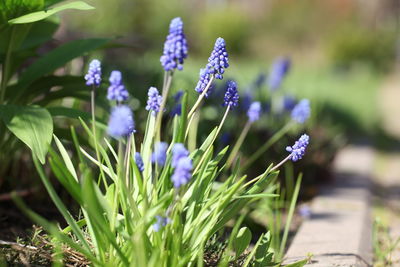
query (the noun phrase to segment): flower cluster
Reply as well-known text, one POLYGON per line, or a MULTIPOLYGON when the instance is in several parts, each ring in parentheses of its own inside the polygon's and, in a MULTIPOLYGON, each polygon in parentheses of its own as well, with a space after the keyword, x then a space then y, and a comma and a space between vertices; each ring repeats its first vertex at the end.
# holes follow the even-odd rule
POLYGON ((289 95, 285 95, 287 96, 284 96, 283 101, 283 107, 285 111, 289 111, 289 112, 293 110, 293 109, 296 105, 296 99, 293 97, 289 95))
POLYGON ((166 158, 166 153, 168 148, 168 144, 164 142, 159 142, 157 143, 156 143, 154 151, 152 154, 152 161, 153 163, 157 163, 159 166, 163 166, 165 164, 166 158))
POLYGON ((160 107, 162 102, 162 97, 159 93, 157 89, 154 87, 150 87, 148 91, 148 99, 147 103, 146 110, 150 111, 151 110, 153 115, 155 115, 160 111, 160 107))
POLYGON ((186 149, 183 144, 179 143, 174 145, 173 149, 172 164, 171 164, 175 169, 171 179, 173 183, 175 188, 179 188, 180 186, 184 185, 190 180, 192 168, 193 168, 192 161, 189 157, 189 153, 186 149))
POLYGON ((291 113, 291 116, 293 120, 299 123, 303 123, 309 118, 311 110, 310 105, 310 103, 308 99, 302 99, 293 109, 291 113))
POLYGON ((115 100, 119 102, 125 101, 127 100, 129 95, 128 92, 122 82, 122 75, 120 71, 116 70, 112 71, 109 79, 110 85, 108 88, 107 96, 108 100, 115 100))
POLYGON ((84 78, 86 81, 86 85, 89 86, 94 86, 98 87, 100 85, 101 81, 101 64, 99 60, 95 59, 90 62, 88 72, 84 77, 84 78))
POLYGON ((250 122, 254 122, 258 120, 259 120, 260 115, 261 111, 261 103, 259 102, 253 102, 250 106, 247 112, 247 116, 248 116, 250 122))
POLYGON ((175 94, 173 98, 174 98, 175 105, 172 109, 170 113, 171 118, 172 117, 176 115, 180 116, 181 114, 182 108, 182 104, 180 102, 182 97, 184 93, 181 89, 180 91, 179 91, 175 94))
POLYGON ((290 158, 293 162, 297 161, 303 157, 305 153, 305 151, 309 143, 309 137, 307 134, 303 134, 299 139, 300 140, 296 141, 294 145, 290 147, 291 146, 287 146, 286 149, 286 151, 290 152, 290 158))
POLYGON ((226 93, 225 93, 223 106, 226 106, 235 107, 238 105, 239 95, 237 90, 237 86, 236 82, 232 81, 229 81, 227 85, 226 93))
POLYGON ((180 17, 173 19, 170 24, 169 33, 164 44, 163 54, 160 59, 160 61, 165 71, 171 71, 175 69, 182 70, 184 61, 188 54, 188 47, 185 35, 183 31, 183 23, 180 17))
POLYGON ((135 155, 135 162, 140 172, 143 172, 144 170, 144 165, 143 160, 139 152, 136 152, 135 155))
POLYGON ((128 106, 124 105, 119 105, 121 106, 117 106, 112 109, 108 125, 108 134, 116 138, 127 136, 135 132, 135 126, 133 118, 133 114, 131 110, 128 106))
POLYGON ((163 217, 159 215, 157 215, 156 218, 157 222, 153 224, 153 229, 156 233, 157 232, 163 227, 164 227, 168 224, 169 224, 171 220, 167 217, 163 217))
POLYGON ((216 41, 214 47, 214 48, 208 60, 207 69, 209 73, 215 75, 216 80, 217 79, 223 79, 223 75, 225 71, 225 69, 229 67, 228 54, 226 50, 226 46, 225 41, 223 38, 219 37, 216 41))
MULTIPOLYGON (((199 80, 197 84, 195 89, 198 93, 202 93, 206 88, 209 83, 210 83, 211 77, 210 73, 207 68, 204 68, 200 69, 199 80)), ((208 98, 211 92, 209 88, 205 94, 205 97, 208 98)))
POLYGON ((286 58, 278 58, 274 63, 268 77, 268 83, 270 90, 274 91, 280 87, 283 80, 283 79, 289 70, 290 66, 290 60, 286 58))

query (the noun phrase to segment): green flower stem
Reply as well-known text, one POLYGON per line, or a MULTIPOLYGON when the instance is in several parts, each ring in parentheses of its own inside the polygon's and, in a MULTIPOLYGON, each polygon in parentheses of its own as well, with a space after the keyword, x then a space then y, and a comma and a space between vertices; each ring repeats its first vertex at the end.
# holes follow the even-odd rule
POLYGON ((294 124, 293 121, 291 121, 285 125, 282 129, 277 132, 262 146, 247 160, 241 170, 241 172, 243 172, 247 170, 253 163, 256 160, 262 155, 275 143, 284 135, 291 129, 294 124))
MULTIPOLYGON (((277 170, 277 169, 290 159, 292 155, 291 154, 289 155, 279 163, 268 171, 268 173, 270 173, 277 170)), ((259 180, 262 176, 257 176, 257 177, 251 180, 244 185, 244 189, 245 188, 251 184, 259 180)))
MULTIPOLYGON (((192 108, 189 112, 188 115, 188 119, 193 116, 193 115, 196 111, 202 100, 205 96, 211 85, 214 78, 214 76, 212 75, 209 82, 206 87, 203 91, 198 98, 196 102, 192 108)), ((188 127, 190 126, 189 124, 188 127)))
POLYGON ((129 136, 127 140, 127 143, 125 151, 124 162, 125 173, 126 185, 129 190, 130 186, 129 171, 130 170, 129 166, 131 151, 131 146, 133 134, 129 135, 129 136))
POLYGON ((247 135, 252 123, 249 121, 248 120, 240 135, 228 158, 227 161, 227 166, 229 169, 235 159, 239 150, 242 145, 244 140, 247 135))
POLYGON ((3 104, 7 85, 9 79, 9 75, 11 62, 11 57, 15 39, 15 26, 12 26, 10 39, 8 45, 5 59, 3 63, 2 70, 2 77, 0 87, 0 104, 3 104))
POLYGON ((207 148, 205 152, 203 153, 202 157, 196 167, 194 171, 193 170, 193 175, 197 172, 205 159, 206 156, 209 150, 211 149, 212 145, 216 139, 220 132, 225 121, 230 110, 231 105, 228 105, 226 109, 225 113, 221 121, 213 138, 210 144, 207 148))
MULTIPOLYGON (((91 103, 92 123, 92 129, 94 140, 94 145, 97 159, 99 163, 100 168, 100 172, 101 178, 103 181, 103 183, 106 188, 108 187, 107 185, 105 176, 103 170, 99 151, 98 147, 96 131, 96 125, 95 127, 96 122, 95 113, 95 86, 93 85, 91 92, 91 103)), ((98 183, 100 183, 100 179, 99 178, 98 183)))
POLYGON ((162 101, 161 103, 159 112, 157 114, 155 127, 156 131, 156 141, 160 141, 161 139, 161 126, 163 113, 165 108, 168 95, 172 80, 173 72, 165 72, 162 93, 162 101))

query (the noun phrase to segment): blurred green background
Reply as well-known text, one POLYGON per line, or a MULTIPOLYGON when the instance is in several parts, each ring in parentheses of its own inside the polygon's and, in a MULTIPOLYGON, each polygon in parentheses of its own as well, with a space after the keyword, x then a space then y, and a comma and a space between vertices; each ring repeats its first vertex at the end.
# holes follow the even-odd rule
POLYGON ((116 68, 124 70, 126 83, 132 95, 140 99, 144 98, 148 87, 152 85, 161 86, 162 69, 159 60, 170 20, 178 16, 183 19, 190 50, 183 72, 178 73, 174 83, 175 90, 195 88, 199 71, 205 64, 216 38, 220 36, 226 40, 231 66, 227 71, 226 77, 236 79, 241 89, 247 88, 260 73, 268 73, 271 62, 277 57, 284 56, 291 58, 292 68, 283 87, 286 92, 300 98, 310 98, 317 111, 324 115, 323 121, 335 121, 334 126, 339 130, 345 131, 354 136, 376 136, 376 132, 381 132, 379 124, 380 119, 376 101, 377 91, 386 75, 391 72, 396 60, 396 47, 398 24, 398 1, 314 0, 242 0, 230 1, 224 0, 202 1, 188 0, 184 1, 126 0, 108 1, 104 0, 88 1, 96 10, 83 13, 69 11, 63 14, 63 26, 58 35, 59 40, 63 41, 80 37, 112 37, 120 46, 101 51, 95 56, 103 59, 105 68, 116 68))

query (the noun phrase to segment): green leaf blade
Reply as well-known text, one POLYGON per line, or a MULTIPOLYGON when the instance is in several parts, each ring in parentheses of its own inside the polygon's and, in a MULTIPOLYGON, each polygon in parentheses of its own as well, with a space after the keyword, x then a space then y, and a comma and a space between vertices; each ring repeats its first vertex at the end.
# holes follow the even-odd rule
POLYGON ((43 165, 45 162, 45 157, 52 139, 53 129, 53 121, 49 112, 44 108, 35 106, 0 105, 0 117, 4 122, 7 127, 12 133, 29 147, 43 165))
POLYGON ((89 10, 94 9, 94 7, 82 1, 76 1, 68 3, 59 6, 42 11, 38 11, 23 15, 19 17, 12 19, 7 22, 10 24, 21 24, 30 23, 42 20, 59 12, 70 9, 83 10, 89 10))

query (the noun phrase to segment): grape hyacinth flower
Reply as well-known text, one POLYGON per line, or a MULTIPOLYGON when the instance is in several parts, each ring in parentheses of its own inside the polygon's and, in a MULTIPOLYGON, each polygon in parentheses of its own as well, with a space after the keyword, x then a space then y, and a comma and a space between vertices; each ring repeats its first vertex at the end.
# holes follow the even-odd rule
POLYGON ((293 109, 291 113, 291 116, 293 120, 299 123, 303 123, 309 118, 311 110, 310 107, 310 103, 308 99, 302 99, 293 109))
POLYGON ((288 72, 290 68, 290 60, 287 58, 278 58, 274 63, 268 77, 268 83, 270 90, 274 91, 278 89, 281 86, 283 79, 288 72))
POLYGON ((297 161, 303 157, 305 153, 305 151, 309 143, 309 137, 307 134, 303 134, 299 139, 300 140, 296 141, 294 145, 290 147, 291 146, 287 146, 286 149, 286 151, 290 152, 290 158, 293 162, 297 161))
POLYGON ((162 166, 165 164, 166 158, 166 153, 168 146, 168 144, 164 142, 159 142, 155 144, 155 149, 152 155, 152 161, 153 163, 157 163, 158 165, 162 166))
POLYGON ((179 188, 180 186, 184 185, 190 180, 191 176, 191 172, 193 167, 192 164, 192 160, 188 157, 183 157, 178 160, 174 172, 171 178, 175 188, 179 188))
POLYGON ((240 106, 241 108, 240 112, 247 112, 250 107, 250 106, 252 103, 253 97, 250 89, 248 89, 241 98, 242 100, 240 106))
POLYGON ((88 72, 84 77, 87 86, 92 86, 92 85, 97 87, 100 85, 101 81, 101 64, 99 60, 95 59, 90 62, 88 72))
POLYGON ((139 152, 136 152, 135 155, 135 162, 140 172, 143 172, 144 170, 144 164, 141 156, 139 152))
POLYGON ((170 219, 168 217, 164 217, 157 215, 156 218, 157 222, 153 224, 153 230, 156 232, 158 232, 161 228, 166 226, 166 225, 170 223, 170 219))
POLYGON ((293 109, 296 105, 296 99, 293 97, 289 95, 285 96, 284 95, 283 102, 283 106, 284 110, 288 111, 289 112, 293 110, 293 109))
POLYGON ((174 168, 177 166, 178 162, 181 158, 187 157, 189 156, 189 152, 184 146, 182 143, 177 143, 176 145, 175 143, 172 149, 172 155, 173 153, 172 160, 171 166, 174 168))
POLYGON ((261 103, 257 101, 258 102, 253 102, 250 106, 247 112, 247 116, 248 116, 250 122, 254 122, 258 120, 259 120, 260 115, 261 111, 261 103))
POLYGON ((235 107, 238 105, 239 95, 237 90, 237 86, 236 82, 232 81, 229 81, 228 84, 226 92, 224 97, 224 101, 223 106, 235 107))
MULTIPOLYGON (((200 69, 199 80, 197 84, 195 89, 196 91, 197 92, 201 94, 206 88, 209 82, 210 82, 211 76, 209 71, 207 67, 206 68, 200 69)), ((205 97, 208 98, 211 93, 210 87, 205 94, 205 97)))
POLYGON ((108 125, 108 134, 115 138, 118 138, 128 136, 133 133, 135 132, 135 126, 133 118, 133 114, 131 110, 128 106, 124 105, 113 107, 110 117, 108 125))
POLYGON ((214 47, 214 48, 208 60, 209 63, 207 64, 209 73, 214 75, 216 79, 218 79, 222 80, 225 69, 229 67, 228 52, 227 54, 225 41, 223 38, 219 37, 216 41, 214 47))
POLYGON ((182 90, 179 90, 173 97, 176 104, 172 109, 170 113, 171 118, 172 117, 176 115, 180 116, 181 114, 182 105, 181 105, 180 101, 184 93, 182 90))
POLYGON ((162 97, 159 93, 157 89, 154 87, 150 87, 148 91, 148 99, 147 103, 146 110, 151 111, 152 111, 152 115, 154 115, 154 116, 160 111, 160 107, 162 102, 162 97))
POLYGON ((183 68, 184 59, 188 56, 188 48, 187 41, 185 35, 183 31, 183 23, 180 17, 172 19, 170 24, 169 33, 164 44, 163 54, 160 59, 160 61, 165 71, 171 71, 175 69, 182 70, 183 68))
POLYGON ((124 85, 122 83, 122 75, 120 71, 116 70, 112 71, 109 79, 110 85, 108 88, 107 97, 107 99, 111 101, 114 100, 119 101, 117 102, 125 101, 127 100, 129 95, 127 90, 126 90, 124 85))

